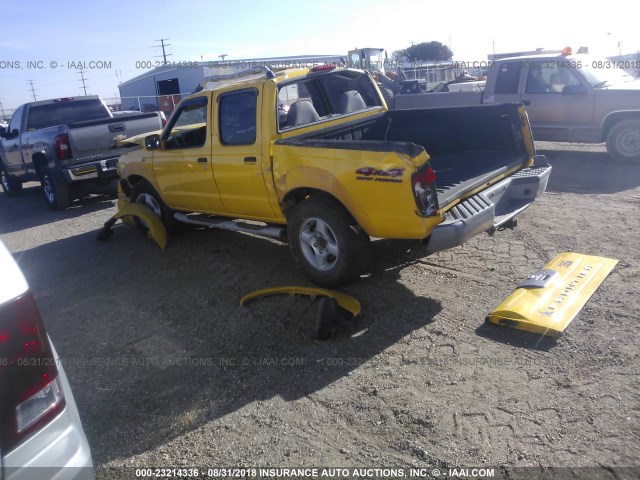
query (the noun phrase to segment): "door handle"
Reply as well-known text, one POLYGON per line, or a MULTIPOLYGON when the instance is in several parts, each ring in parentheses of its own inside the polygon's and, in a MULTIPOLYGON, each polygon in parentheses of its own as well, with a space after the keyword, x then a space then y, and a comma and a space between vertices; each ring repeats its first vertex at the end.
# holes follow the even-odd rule
POLYGON ((207 163, 208 161, 209 160, 205 157, 201 157, 197 159, 197 162, 200 163, 207 163))
POLYGON ((244 163, 256 163, 256 157, 245 157, 244 159, 244 163))
POLYGON ((529 100, 524 100, 523 99, 522 104, 526 106, 531 105, 531 101, 529 100))

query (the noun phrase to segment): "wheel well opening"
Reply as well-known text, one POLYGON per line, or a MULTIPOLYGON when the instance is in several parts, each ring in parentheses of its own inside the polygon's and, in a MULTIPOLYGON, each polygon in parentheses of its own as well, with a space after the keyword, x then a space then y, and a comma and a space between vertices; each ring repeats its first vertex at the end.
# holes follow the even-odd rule
POLYGON ((347 210, 341 202, 334 196, 324 191, 312 188, 308 188, 304 187, 293 190, 287 194, 283 200, 281 207, 285 216, 288 216, 295 206, 306 199, 311 198, 324 200, 335 204, 346 210, 347 210))
POLYGON ((34 168, 38 176, 40 176, 42 172, 42 167, 46 165, 47 161, 46 157, 42 154, 34 154, 32 158, 34 168))
POLYGON ((298 204, 308 199, 312 198, 333 206, 342 210, 350 217, 354 231, 364 231, 363 227, 359 225, 355 218, 342 202, 328 192, 312 188, 305 188, 307 187, 293 190, 286 195, 281 205, 283 212, 289 221, 290 214, 298 204))
POLYGON ((601 140, 602 142, 606 141, 608 135, 613 126, 622 121, 629 120, 636 120, 640 121, 640 114, 637 112, 624 112, 611 115, 605 119, 602 130, 601 135, 601 140))

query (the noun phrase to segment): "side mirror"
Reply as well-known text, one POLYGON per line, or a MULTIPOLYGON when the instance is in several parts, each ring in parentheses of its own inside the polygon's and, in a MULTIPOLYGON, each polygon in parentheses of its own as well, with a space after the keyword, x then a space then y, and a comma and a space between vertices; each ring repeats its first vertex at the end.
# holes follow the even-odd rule
POLYGON ((159 149, 161 146, 160 135, 156 134, 154 134, 145 137, 145 148, 148 150, 152 150, 159 149))
POLYGON ((12 138, 10 139, 17 138, 18 138, 20 134, 18 129, 13 129, 15 130, 12 130, 7 138, 12 138))
POLYGON ((562 93, 564 95, 576 95, 585 94, 587 93, 587 89, 582 84, 579 84, 575 85, 568 85, 563 88, 562 93))
POLYGON ((0 126, 0 138, 5 138, 6 136, 6 132, 7 132, 5 127, 4 126, 0 126))

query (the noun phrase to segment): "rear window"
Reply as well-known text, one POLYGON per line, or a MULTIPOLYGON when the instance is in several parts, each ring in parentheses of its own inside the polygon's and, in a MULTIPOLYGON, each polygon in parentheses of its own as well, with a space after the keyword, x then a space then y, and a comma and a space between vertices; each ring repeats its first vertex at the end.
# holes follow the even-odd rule
POLYGON ((370 108, 382 106, 381 101, 368 75, 358 72, 346 70, 342 71, 338 70, 327 74, 312 74, 298 81, 281 85, 278 92, 278 126, 280 131, 316 122, 326 118, 333 118, 338 115, 347 115, 370 108))
POLYGON ((105 107, 99 99, 91 99, 87 100, 82 100, 62 101, 44 105, 33 106, 29 109, 26 130, 35 130, 58 125, 110 118, 109 114, 105 107))
POLYGON ((495 88, 495 94, 514 94, 518 93, 519 80, 524 63, 522 62, 511 62, 500 65, 495 88))

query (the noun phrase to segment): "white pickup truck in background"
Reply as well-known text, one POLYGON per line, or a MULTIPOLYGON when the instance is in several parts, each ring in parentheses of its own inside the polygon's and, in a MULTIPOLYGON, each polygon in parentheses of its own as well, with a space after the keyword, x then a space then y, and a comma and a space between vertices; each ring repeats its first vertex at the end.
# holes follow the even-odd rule
POLYGON ((640 80, 627 73, 624 69, 637 70, 636 62, 617 62, 591 56, 587 54, 541 54, 500 59, 493 62, 488 70, 485 88, 481 91, 438 92, 422 94, 397 95, 394 100, 394 109, 412 109, 506 103, 522 103, 527 111, 534 139, 540 141, 595 143, 606 142, 607 150, 613 159, 620 162, 640 164, 640 80))

